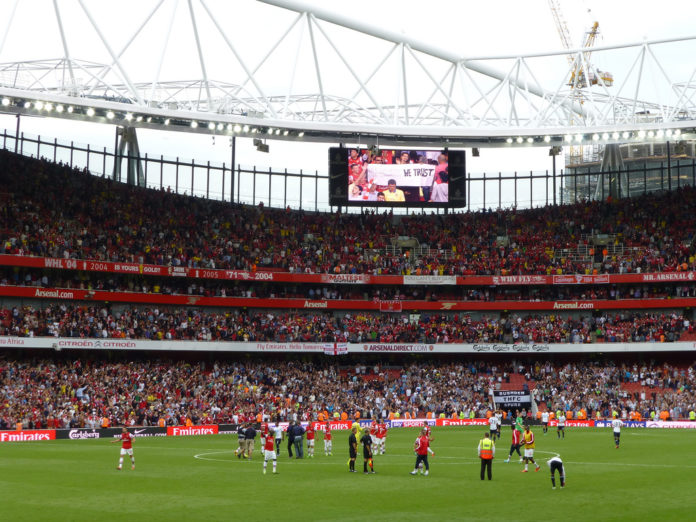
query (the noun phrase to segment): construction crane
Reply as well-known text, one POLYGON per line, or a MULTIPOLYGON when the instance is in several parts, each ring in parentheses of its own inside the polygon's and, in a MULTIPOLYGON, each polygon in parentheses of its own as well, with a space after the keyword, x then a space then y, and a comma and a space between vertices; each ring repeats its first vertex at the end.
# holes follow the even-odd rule
MULTIPOLYGON (((571 54, 567 55, 568 64, 572 67, 570 76, 567 83, 572 89, 580 89, 601 83, 606 86, 612 86, 614 80, 612 74, 608 72, 597 70, 597 75, 589 66, 592 49, 599 33, 599 24, 596 20, 586 34, 581 47, 587 50, 582 53, 581 59, 571 54)), ((564 18, 560 5, 559 0, 548 0, 551 11, 564 48, 568 50, 573 48, 572 42, 568 26, 564 18)))
MULTIPOLYGON (((609 72, 597 70, 596 75, 590 66, 590 58, 594 44, 599 33, 599 23, 595 21, 585 36, 581 46, 584 50, 580 55, 570 54, 566 55, 570 69, 570 73, 567 83, 571 90, 573 102, 582 105, 585 100, 584 88, 600 84, 606 86, 613 86, 613 75, 609 72)), ((573 49, 570 33, 558 0, 548 0, 549 5, 563 46, 566 50, 573 49)), ((571 144, 567 161, 567 165, 574 165, 582 162, 585 150, 581 144, 571 144)), ((573 120, 578 116, 571 112, 569 124, 573 126, 573 120)))

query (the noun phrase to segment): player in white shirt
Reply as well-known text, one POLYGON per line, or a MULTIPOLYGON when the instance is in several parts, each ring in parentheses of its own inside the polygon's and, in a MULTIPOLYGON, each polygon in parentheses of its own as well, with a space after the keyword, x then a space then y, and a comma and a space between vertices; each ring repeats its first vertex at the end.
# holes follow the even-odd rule
POLYGON ((280 445, 282 441, 284 433, 283 429, 277 420, 275 428, 274 427, 272 431, 274 436, 275 448, 276 453, 280 455, 280 445))
POLYGON ((491 439, 491 440, 495 441, 497 432, 498 424, 498 420, 496 416, 495 415, 491 415, 491 416, 488 420, 489 424, 491 439))
POLYGON ((543 411, 541 415, 541 419, 543 427, 543 434, 547 434, 548 431, 549 413, 548 411, 543 411))
POLYGON ((616 449, 619 449, 621 428, 623 427, 623 422, 618 418, 615 413, 612 421, 612 425, 615 444, 616 449))
POLYGON ((555 471, 559 472, 561 488, 562 490, 565 486, 565 472, 564 465, 560 457, 561 456, 556 456, 546 462, 549 467, 551 475, 552 489, 556 489, 555 476, 555 471))
POLYGON ((566 417, 565 415, 562 411, 561 413, 558 417, 557 431, 557 435, 559 439, 560 439, 562 435, 563 440, 565 437, 565 427, 566 417))

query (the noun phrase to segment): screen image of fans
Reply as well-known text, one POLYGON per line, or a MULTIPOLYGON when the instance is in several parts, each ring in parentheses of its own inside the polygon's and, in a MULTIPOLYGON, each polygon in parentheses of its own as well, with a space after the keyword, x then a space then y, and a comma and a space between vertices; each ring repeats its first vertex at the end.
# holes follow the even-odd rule
POLYGON ((448 154, 442 151, 428 150, 383 150, 348 148, 346 160, 348 190, 347 195, 348 201, 352 203, 364 203, 392 205, 396 203, 417 205, 426 204, 446 205, 449 201, 449 177, 448 154))

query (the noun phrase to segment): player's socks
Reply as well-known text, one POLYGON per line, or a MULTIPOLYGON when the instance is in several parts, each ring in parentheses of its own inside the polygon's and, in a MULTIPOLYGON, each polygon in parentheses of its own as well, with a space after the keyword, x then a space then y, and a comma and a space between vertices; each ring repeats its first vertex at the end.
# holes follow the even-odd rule
POLYGON ((121 457, 119 460, 118 469, 121 469, 122 467, 123 462, 123 458, 121 457))
POLYGON ((273 472, 274 474, 277 473, 277 462, 274 458, 273 463, 273 472))

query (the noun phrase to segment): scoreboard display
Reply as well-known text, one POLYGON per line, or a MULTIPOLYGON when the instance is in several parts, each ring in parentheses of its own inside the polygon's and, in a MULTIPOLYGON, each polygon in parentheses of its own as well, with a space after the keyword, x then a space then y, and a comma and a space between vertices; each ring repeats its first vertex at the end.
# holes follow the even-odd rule
POLYGON ((330 204, 336 206, 369 206, 434 207, 463 207, 466 203, 465 151, 345 148, 329 148, 329 178, 330 204))

